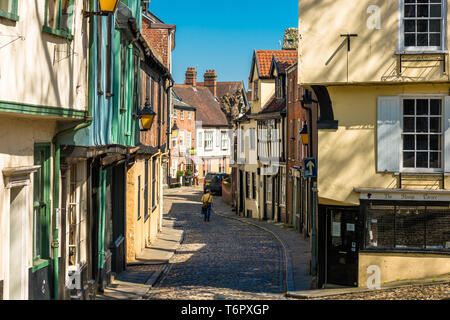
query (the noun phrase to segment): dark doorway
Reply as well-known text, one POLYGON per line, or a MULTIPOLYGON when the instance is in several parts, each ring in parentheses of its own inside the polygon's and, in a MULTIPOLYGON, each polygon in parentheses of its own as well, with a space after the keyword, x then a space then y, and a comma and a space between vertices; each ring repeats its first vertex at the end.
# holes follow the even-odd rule
POLYGON ((357 286, 358 259, 357 230, 357 222, 358 210, 346 208, 327 208, 326 212, 327 222, 327 229, 326 278, 326 283, 348 286, 357 286))
POLYGON ((243 178, 243 171, 241 170, 239 170, 239 214, 242 214, 244 211, 244 195, 243 178))
POLYGON ((125 199, 126 171, 125 164, 120 164, 112 168, 111 200, 112 206, 111 205, 112 215, 112 237, 113 241, 112 246, 112 271, 116 273, 117 275, 124 271, 126 266, 125 255, 125 209, 125 199))

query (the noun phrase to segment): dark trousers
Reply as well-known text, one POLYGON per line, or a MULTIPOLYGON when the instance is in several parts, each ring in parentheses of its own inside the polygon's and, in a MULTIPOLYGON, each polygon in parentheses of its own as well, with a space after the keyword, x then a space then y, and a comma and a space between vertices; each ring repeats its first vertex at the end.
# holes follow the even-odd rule
POLYGON ((210 221, 211 209, 212 205, 210 204, 208 204, 208 206, 205 212, 204 217, 204 221, 210 221))

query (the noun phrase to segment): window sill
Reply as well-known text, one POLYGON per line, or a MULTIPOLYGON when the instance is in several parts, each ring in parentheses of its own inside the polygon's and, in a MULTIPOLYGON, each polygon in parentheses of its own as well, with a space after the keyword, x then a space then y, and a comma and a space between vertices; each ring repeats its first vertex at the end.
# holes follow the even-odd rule
POLYGON ((35 260, 33 263, 32 271, 33 273, 48 266, 50 264, 50 260, 38 259, 39 260, 35 260))
POLYGON ((417 55, 434 54, 448 54, 448 50, 428 50, 430 51, 424 50, 402 50, 400 51, 396 51, 395 54, 398 55, 417 55))
POLYGON ((59 30, 55 29, 45 26, 44 25, 42 31, 46 33, 54 35, 60 37, 65 38, 69 40, 73 40, 74 37, 63 30, 59 30))
POLYGON ((0 10, 0 16, 1 18, 5 18, 13 21, 19 21, 19 17, 18 15, 14 13, 10 13, 0 10))
POLYGON ((438 250, 434 250, 414 249, 365 249, 358 252, 363 253, 387 253, 408 254, 435 254, 446 255, 450 255, 450 251, 447 249, 448 250, 443 249, 442 251, 438 250))

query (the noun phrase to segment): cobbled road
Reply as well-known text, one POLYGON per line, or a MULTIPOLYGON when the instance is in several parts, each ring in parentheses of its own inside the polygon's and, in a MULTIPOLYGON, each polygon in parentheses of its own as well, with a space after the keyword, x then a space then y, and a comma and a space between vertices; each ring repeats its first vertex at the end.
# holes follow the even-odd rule
MULTIPOLYGON (((284 299, 281 289, 282 283, 280 245, 271 235, 250 225, 234 220, 225 218, 212 213, 210 222, 204 222, 200 202, 202 193, 197 189, 187 191, 170 193, 165 195, 165 210, 169 219, 175 219, 175 228, 182 228, 185 232, 184 241, 172 259, 168 269, 157 285, 147 293, 146 298, 152 300, 156 299, 163 300, 177 299, 181 300, 216 299, 256 299, 260 300, 269 299, 284 299)), ((220 206, 221 197, 215 197, 215 207, 220 206)))

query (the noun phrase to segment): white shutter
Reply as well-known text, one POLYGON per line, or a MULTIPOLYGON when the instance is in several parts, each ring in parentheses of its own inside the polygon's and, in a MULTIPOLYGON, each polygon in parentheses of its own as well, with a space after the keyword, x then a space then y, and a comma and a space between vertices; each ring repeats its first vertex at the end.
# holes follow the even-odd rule
POLYGON ((443 155, 444 171, 446 172, 450 172, 450 96, 446 96, 444 100, 444 145, 443 155))
POLYGON ((401 116, 400 97, 378 97, 378 103, 377 146, 378 163, 377 168, 377 172, 399 172, 400 162, 401 145, 402 139, 401 135, 402 131, 401 126, 401 116))

